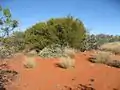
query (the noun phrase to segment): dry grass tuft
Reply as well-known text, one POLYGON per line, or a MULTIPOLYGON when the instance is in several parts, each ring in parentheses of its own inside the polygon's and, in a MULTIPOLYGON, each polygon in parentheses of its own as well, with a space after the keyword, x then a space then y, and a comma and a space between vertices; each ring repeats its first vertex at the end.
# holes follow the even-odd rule
POLYGON ((67 56, 73 59, 75 56, 76 50, 71 48, 65 48, 65 50, 64 51, 67 56))
POLYGON ((113 43, 109 43, 103 44, 100 48, 101 50, 110 51, 115 54, 120 54, 120 42, 111 42, 113 43))
POLYGON ((108 52, 100 51, 98 52, 94 55, 92 56, 94 57, 90 58, 90 61, 96 63, 104 63, 111 59, 110 56, 111 54, 108 52))
POLYGON ((65 69, 72 68, 76 67, 75 66, 75 59, 68 57, 61 57, 59 63, 58 61, 57 66, 65 69))
POLYGON ((95 63, 102 63, 107 65, 110 66, 118 68, 120 68, 120 60, 115 60, 112 58, 112 54, 109 52, 101 51, 97 53, 91 58, 89 58, 89 61, 95 63))
POLYGON ((25 68, 34 68, 36 66, 36 62, 34 58, 30 57, 26 57, 28 58, 23 62, 25 68))

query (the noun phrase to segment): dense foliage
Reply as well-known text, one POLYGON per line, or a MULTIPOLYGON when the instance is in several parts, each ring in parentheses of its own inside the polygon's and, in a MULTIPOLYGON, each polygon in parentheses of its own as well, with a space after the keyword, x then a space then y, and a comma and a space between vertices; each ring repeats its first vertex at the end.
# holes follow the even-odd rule
POLYGON ((83 39, 85 39, 86 34, 86 30, 82 22, 81 21, 70 16, 62 18, 51 19, 46 22, 44 22, 38 23, 33 26, 30 28, 26 30, 25 35, 25 39, 26 43, 31 47, 29 48, 37 48, 42 49, 47 46, 53 44, 58 44, 62 46, 66 46, 67 45, 71 47, 80 49, 82 47, 82 43, 83 39))

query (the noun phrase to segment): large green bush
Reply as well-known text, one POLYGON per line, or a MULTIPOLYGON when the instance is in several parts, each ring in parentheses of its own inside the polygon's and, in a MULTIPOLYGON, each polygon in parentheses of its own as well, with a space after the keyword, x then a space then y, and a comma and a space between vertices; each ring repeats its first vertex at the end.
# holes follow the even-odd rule
POLYGON ((53 44, 58 44, 62 46, 67 45, 68 45, 73 48, 81 49, 82 45, 82 42, 86 35, 86 30, 83 24, 80 20, 76 19, 71 16, 69 16, 67 17, 51 19, 46 22, 44 22, 38 23, 34 25, 30 28, 25 31, 25 39, 26 43, 30 48, 31 49, 36 49, 34 48, 41 49, 42 49, 47 46, 53 44))

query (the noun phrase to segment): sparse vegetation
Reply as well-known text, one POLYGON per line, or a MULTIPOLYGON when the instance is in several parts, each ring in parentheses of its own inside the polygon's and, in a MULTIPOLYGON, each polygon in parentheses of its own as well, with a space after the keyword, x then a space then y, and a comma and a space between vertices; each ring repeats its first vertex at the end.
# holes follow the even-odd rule
POLYGON ((93 35, 95 34, 87 34, 87 35, 83 42, 82 42, 84 45, 84 50, 91 50, 95 49, 93 50, 99 49, 100 46, 104 44, 109 43, 120 42, 120 36, 116 36, 103 34, 93 35))
MULTIPOLYGON (((67 89, 65 90, 96 90, 95 88, 99 87, 99 89, 104 88, 108 89, 107 88, 111 89, 113 87, 109 86, 105 86, 101 83, 101 87, 97 86, 93 85, 95 80, 95 82, 99 83, 102 79, 103 78, 99 78, 99 75, 104 75, 100 77, 104 77, 107 76, 106 75, 105 71, 110 72, 107 80, 112 77, 114 77, 114 73, 118 79, 119 74, 120 76, 119 71, 113 71, 118 69, 113 69, 104 67, 99 73, 98 70, 93 70, 97 66, 93 64, 90 66, 90 62, 94 63, 98 63, 105 64, 112 67, 120 68, 120 60, 115 58, 113 58, 113 54, 116 58, 116 56, 120 56, 120 36, 116 35, 117 36, 103 34, 93 35, 95 34, 90 34, 86 29, 83 22, 77 18, 74 17, 69 15, 70 16, 55 18, 51 18, 48 20, 43 22, 39 22, 28 28, 23 32, 17 30, 18 24, 19 24, 17 20, 14 20, 10 11, 8 8, 2 8, 0 5, 0 60, 4 60, 0 62, 0 90, 6 90, 6 87, 11 90, 14 89, 14 90, 29 89, 35 90, 35 89, 51 90, 55 89, 55 87, 51 85, 56 85, 59 90, 67 89), (22 80, 17 80, 10 89, 8 84, 12 82, 17 75, 19 73, 15 71, 19 71, 22 80), (84 80, 88 82, 88 78, 92 78, 89 81, 90 83, 85 85, 81 84, 78 83, 79 80, 84 80), (39 59, 44 59, 40 61, 40 67, 35 68, 38 62, 36 62, 35 58, 33 58, 37 56, 38 56, 42 57, 40 58, 37 57, 38 61, 39 59), (91 54, 95 51, 94 55, 89 58, 89 64, 86 60, 87 56, 89 52, 90 50, 90 54, 91 54), (48 89, 46 89, 42 86, 47 86, 52 79, 53 82, 49 85, 48 89), (61 82, 63 81, 58 81, 61 75, 64 83, 61 82), (68 72, 72 70, 69 68, 76 68, 70 73, 68 72), (52 64, 56 63, 57 67, 59 67, 59 68, 57 68, 52 64), (69 81, 70 81, 69 86, 62 84, 67 84, 68 82, 69 81), (21 60, 25 60, 22 63, 22 69, 21 66, 21 60), (92 72, 87 70, 91 70, 91 66, 93 67, 92 72), (79 84, 75 85, 72 85, 73 82, 79 84), (76 53, 80 52, 80 55, 76 54, 76 53), (65 71, 63 70, 69 69, 71 70, 65 71), (34 80, 30 78, 33 76, 34 80), (82 55, 81 52, 85 52, 82 55), (81 79, 83 75, 84 79, 81 79), (76 64, 76 59, 77 61, 78 64, 76 64), (14 56, 13 58, 8 58, 11 57, 14 56), (24 58, 25 56, 28 56, 24 59, 24 58), (89 75, 86 75, 86 71, 87 73, 89 75), (52 61, 47 61, 47 60, 51 60, 52 61), (62 70, 58 69, 63 68, 62 70), (87 54, 86 52, 87 50, 88 52, 87 54), (7 67, 7 63, 9 64, 7 67), (11 70, 11 68, 13 69, 15 70, 11 70), (80 77, 79 79, 79 75, 81 75, 80 77), (44 82, 40 81, 44 80, 44 82), (14 85, 16 85, 15 89, 14 85), (20 53, 21 55, 17 54, 20 53), (19 60, 15 60, 18 59, 19 57, 19 60), (38 84, 34 83, 37 82, 38 84), (25 71, 28 70, 28 72, 25 71), (48 59, 51 58, 53 59, 48 59), (9 60, 12 59, 11 61, 9 60), (54 61, 57 60, 59 61, 54 61), (101 71, 103 70, 104 72, 101 71)), ((111 81, 116 82, 117 79, 112 78, 111 81)), ((120 86, 115 83, 114 87, 115 86, 120 86)), ((112 89, 117 90, 115 87, 112 89)), ((99 70, 100 69, 102 65, 100 65, 99 70)), ((108 85, 112 85, 113 83, 111 84, 106 84, 108 85)), ((10 4, 11 8, 12 4, 10 4)), ((103 83, 104 82, 104 78, 103 79, 103 83)))
POLYGON ((113 52, 115 54, 120 54, 120 42, 114 42, 110 43, 106 43, 102 45, 101 45, 100 49, 103 50, 113 52))
POLYGON ((5 67, 7 67, 7 64, 1 64, 0 67, 1 68, 0 71, 0 90, 6 90, 6 87, 5 86, 12 83, 10 82, 13 81, 17 75, 19 73, 13 70, 11 70, 5 67), (3 69, 3 67, 4 67, 4 68, 3 69))
POLYGON ((36 62, 34 58, 30 57, 27 57, 23 63, 25 68, 34 68, 36 66, 36 62))
POLYGON ((61 47, 61 45, 57 44, 54 44, 50 45, 44 48, 44 49, 40 51, 38 55, 44 58, 50 58, 61 57, 65 57, 70 56, 68 57, 74 58, 74 57, 76 50, 72 48, 68 47, 61 47))
POLYGON ((105 64, 109 66, 120 68, 120 60, 116 60, 112 59, 112 54, 109 52, 99 51, 101 52, 99 52, 93 56, 94 57, 89 58, 89 62, 90 61, 94 63, 101 63, 105 64))

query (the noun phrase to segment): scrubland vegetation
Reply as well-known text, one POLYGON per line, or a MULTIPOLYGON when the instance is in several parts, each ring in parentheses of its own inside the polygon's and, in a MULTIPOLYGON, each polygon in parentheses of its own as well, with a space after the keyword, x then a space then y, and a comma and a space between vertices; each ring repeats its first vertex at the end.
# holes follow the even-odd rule
MULTIPOLYGON (((115 54, 120 54, 120 48, 119 50, 120 44, 120 36, 106 35, 105 34, 93 35, 89 34, 82 21, 69 15, 69 16, 58 18, 52 18, 44 22, 41 22, 37 23, 24 31, 24 32, 14 30, 18 25, 19 24, 18 21, 12 19, 12 16, 9 9, 3 9, 1 6, 0 10, 3 15, 0 20, 1 31, 2 31, 0 35, 1 35, 0 40, 1 45, 0 50, 0 57, 1 59, 9 57, 18 52, 22 52, 23 50, 26 54, 27 53, 40 56, 45 58, 58 57, 66 57, 69 52, 70 55, 70 50, 75 53, 77 50, 77 52, 81 51, 81 52, 85 51, 94 50, 98 50, 109 51, 115 54)), ((110 55, 106 55, 108 56, 102 56, 97 62, 101 61, 110 55)))
MULTIPOLYGON (((9 9, 2 9, 1 7, 1 11, 3 14, 2 19, 0 19, 1 31, 1 36, 0 40, 1 45, 0 50, 0 58, 6 58, 18 52, 22 52, 23 51, 30 54, 36 55, 47 58, 54 57, 66 57, 66 56, 68 52, 65 51, 68 51, 73 50, 78 52, 81 51, 81 52, 91 50, 100 50, 109 51, 113 53, 118 54, 120 53, 120 48, 119 50, 120 44, 120 36, 106 35, 105 34, 93 35, 89 34, 82 21, 69 15, 69 16, 58 18, 52 18, 44 22, 41 22, 37 23, 24 31, 25 32, 18 31, 14 31, 15 28, 18 27, 18 21, 14 20, 12 20, 12 16, 9 9), (10 32, 13 31, 15 32, 10 32)), ((105 58, 107 57, 102 57, 102 59, 105 58)))
MULTIPOLYGON (((120 53, 120 36, 107 35, 103 34, 96 35, 92 34, 89 34, 87 30, 82 21, 72 16, 69 16, 57 18, 52 18, 44 22, 39 22, 27 29, 23 32, 14 30, 18 25, 18 21, 14 20, 12 20, 12 16, 9 9, 4 9, 0 7, 0 11, 3 15, 0 19, 0 59, 4 59, 10 57, 16 53, 21 52, 27 53, 27 54, 39 56, 43 58, 60 58, 60 60, 57 64, 59 67, 67 69, 68 68, 75 67, 75 61, 74 57, 76 52, 81 52, 93 50, 99 50, 99 52, 93 56, 90 60, 91 62, 96 63, 102 63, 111 66, 115 67, 120 68, 120 60, 115 60, 111 58, 112 54, 116 54, 119 55, 120 53)), ((27 58, 23 63, 26 68, 32 68, 36 66, 36 61, 32 58, 27 58)))

